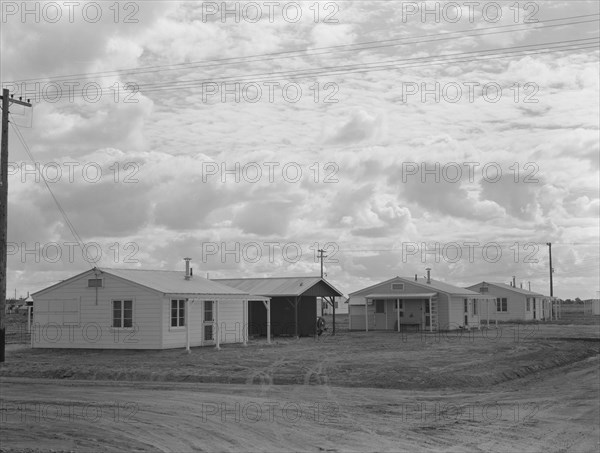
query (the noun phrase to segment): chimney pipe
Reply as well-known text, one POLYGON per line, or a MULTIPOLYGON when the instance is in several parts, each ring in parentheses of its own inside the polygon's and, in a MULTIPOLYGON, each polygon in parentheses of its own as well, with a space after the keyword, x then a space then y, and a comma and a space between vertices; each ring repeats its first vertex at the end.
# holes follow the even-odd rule
POLYGON ((427 283, 430 284, 431 282, 430 276, 431 268, 426 268, 427 274, 427 283))
POLYGON ((515 287, 516 287, 516 278, 514 275, 512 278, 512 286, 515 287))
POLYGON ((184 258, 184 259, 186 263, 185 275, 185 279, 188 280, 190 279, 190 264, 191 258, 184 258))
POLYGON ((415 281, 418 281, 418 276, 419 275, 415 274, 415 281))

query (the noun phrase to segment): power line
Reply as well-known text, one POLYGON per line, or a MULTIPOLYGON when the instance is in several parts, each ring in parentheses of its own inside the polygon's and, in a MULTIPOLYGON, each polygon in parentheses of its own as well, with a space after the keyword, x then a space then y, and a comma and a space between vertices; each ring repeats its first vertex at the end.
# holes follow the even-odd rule
MULTIPOLYGON (((47 81, 63 81, 74 77, 88 79, 92 77, 98 78, 111 77, 119 75, 134 75, 157 72, 208 67, 216 67, 227 65, 241 64, 258 61, 269 61, 281 59, 294 58, 301 56, 315 56, 335 53, 350 52, 431 42, 451 40, 469 37, 484 36, 494 34, 525 31, 595 22, 600 19, 592 19, 588 20, 548 25, 528 25, 524 28, 515 30, 514 27, 522 27, 526 24, 515 24, 487 27, 483 29, 465 30, 391 39, 367 41, 353 44, 319 47, 311 49, 302 49, 251 55, 247 56, 206 60, 184 63, 148 66, 140 68, 134 68, 88 73, 80 73, 42 78, 33 78, 7 82, 4 84, 11 84, 24 82, 47 81), (407 40, 421 40, 415 42, 403 42, 407 40), (263 57, 272 57, 286 55, 285 57, 269 58, 263 57), (325 52, 311 53, 320 50, 325 50, 325 52), (452 35, 465 34, 462 36, 452 36, 452 35), (446 38, 440 38, 440 36, 450 36, 446 38), (433 38, 433 39, 422 40, 424 38, 433 38), (501 31, 488 31, 501 29, 501 31), (382 44, 372 46, 370 44, 382 44)), ((588 14, 551 19, 540 21, 541 23, 564 21, 581 18, 589 18, 599 16, 599 14, 588 14)))
MULTIPOLYGON (((598 41, 599 37, 579 39, 538 44, 534 44, 504 48, 498 48, 424 57, 396 59, 373 63, 364 63, 348 65, 322 67, 313 69, 282 71, 274 71, 262 73, 252 74, 240 77, 233 76, 221 77, 215 80, 221 81, 230 80, 242 81, 247 80, 253 80, 257 77, 265 76, 267 80, 276 80, 280 78, 293 78, 309 76, 341 73, 342 74, 357 72, 368 72, 377 70, 410 67, 414 67, 409 64, 398 64, 401 62, 422 62, 429 59, 434 59, 433 64, 438 64, 437 60, 441 60, 441 63, 445 63, 447 58, 451 60, 457 57, 474 55, 475 57, 496 56, 497 53, 509 53, 513 49, 519 49, 528 48, 521 51, 514 50, 515 52, 536 51, 535 47, 556 45, 559 48, 592 44, 592 41, 598 41), (573 44, 576 42, 581 42, 578 44, 573 44)), ((179 88, 188 87, 183 84, 192 84, 205 83, 212 80, 198 80, 193 80, 174 82, 168 88, 175 87, 179 88)), ((159 86, 164 86, 164 83, 158 83, 144 85, 143 88, 151 88, 159 86)), ((428 64, 433 62, 425 62, 428 64)))
MULTIPOLYGON (((71 221, 55 195, 42 172, 38 170, 39 174, 55 203, 64 220, 72 234, 83 250, 85 250, 85 244, 71 221)), ((22 145, 32 162, 37 162, 19 129, 12 121, 10 124, 22 145)), ((87 260, 86 260, 92 269, 95 267, 87 260)))
MULTIPOLYGON (((188 89, 198 87, 208 83, 224 82, 231 80, 238 82, 271 82, 284 79, 299 79, 327 75, 339 75, 402 69, 443 64, 470 63, 494 59, 513 58, 517 56, 527 56, 558 52, 593 49, 598 50, 598 37, 580 39, 528 45, 483 50, 399 60, 389 60, 384 62, 349 65, 335 66, 301 70, 270 72, 239 76, 228 76, 215 79, 202 79, 173 82, 168 86, 164 86, 164 83, 154 83, 143 86, 140 92, 144 94, 155 92, 188 89), (543 49, 536 49, 541 46, 554 46, 543 49), (408 61, 414 61, 414 63, 404 64, 408 61), (261 80, 256 77, 263 77, 261 80)), ((61 94, 60 99, 68 96, 77 97, 83 97, 83 92, 75 94, 61 94)), ((113 87, 105 87, 104 90, 109 90, 113 87)))

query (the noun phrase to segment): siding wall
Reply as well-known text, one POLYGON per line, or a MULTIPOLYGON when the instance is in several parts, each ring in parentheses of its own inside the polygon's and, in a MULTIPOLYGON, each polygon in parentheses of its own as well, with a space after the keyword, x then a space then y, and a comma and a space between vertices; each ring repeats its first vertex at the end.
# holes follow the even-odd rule
MULTIPOLYGON (((533 298, 535 298, 536 304, 536 319, 542 319, 542 299, 547 299, 541 295, 527 295, 517 293, 507 288, 503 288, 489 285, 487 294, 499 298, 507 298, 507 312, 497 312, 495 303, 490 303, 489 318, 491 320, 507 321, 514 320, 529 320, 533 319, 533 298), (528 297, 531 298, 530 309, 528 312, 526 309, 526 301, 528 297)), ((481 320, 486 319, 485 304, 481 313, 481 320)), ((474 291, 479 291, 480 284, 468 288, 474 291)))
POLYGON ((88 277, 93 279, 93 275, 87 274, 34 298, 32 342, 34 348, 82 348, 105 349, 157 349, 161 348, 160 297, 155 292, 124 281, 106 274, 102 274, 103 288, 87 288, 88 277), (112 302, 118 300, 133 299, 133 319, 134 329, 112 329, 112 302))
MULTIPOLYGON (((218 302, 218 313, 219 328, 217 331, 213 326, 213 332, 219 332, 219 339, 221 344, 232 343, 242 343, 245 330, 243 314, 243 300, 222 300, 218 302)), ((215 341, 204 341, 204 301, 198 300, 190 303, 189 313, 186 314, 186 321, 190 323, 190 346, 214 345, 215 341)), ((186 327, 171 327, 171 317, 170 312, 171 302, 171 298, 165 298, 162 305, 164 337, 163 348, 180 348, 186 346, 186 327)), ((216 309, 217 304, 213 304, 213 317, 216 322, 216 309)))
MULTIPOLYGON (((365 330, 365 314, 364 310, 365 296, 371 294, 388 294, 396 296, 402 300, 402 294, 413 293, 431 293, 436 291, 432 289, 424 289, 423 287, 415 285, 403 280, 393 280, 358 292, 350 297, 348 301, 349 315, 349 328, 352 330, 365 330), (391 289, 391 283, 404 283, 404 290, 400 291, 391 289)), ((368 306, 369 330, 380 329, 384 329, 386 325, 376 326, 375 317, 375 304, 368 306)), ((387 327, 393 329, 396 318, 396 314, 393 308, 388 313, 387 327)), ((409 301, 411 304, 417 301, 409 301)))
MULTIPOLYGON (((443 330, 451 330, 464 326, 464 296, 449 296, 434 289, 426 289, 420 286, 414 285, 407 281, 393 280, 353 294, 349 299, 349 321, 351 330, 365 330, 365 296, 369 294, 388 294, 396 296, 402 300, 402 293, 426 293, 437 292, 437 317, 438 329, 443 330), (394 282, 404 283, 404 291, 392 290, 390 285, 394 282)), ((396 321, 396 313, 393 309, 393 300, 386 303, 387 317, 375 313, 375 304, 367 306, 368 320, 368 330, 393 329, 396 321)), ((400 321, 406 323, 421 322, 421 307, 424 306, 421 300, 413 299, 404 301, 404 316, 400 321), (412 319, 409 314, 413 314, 412 319)), ((474 297, 467 297, 469 303, 468 320, 470 326, 477 326, 484 317, 485 302, 478 301, 478 314, 473 316, 472 309, 474 297)), ((429 303, 427 298, 424 303, 429 303)), ((495 306, 489 306, 495 310, 495 306)))

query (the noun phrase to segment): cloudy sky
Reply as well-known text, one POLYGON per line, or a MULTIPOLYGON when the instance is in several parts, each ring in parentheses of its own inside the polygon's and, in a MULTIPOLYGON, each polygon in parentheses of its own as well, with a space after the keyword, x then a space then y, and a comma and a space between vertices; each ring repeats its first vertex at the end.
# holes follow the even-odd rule
POLYGON ((394 276, 424 275, 429 266, 433 277, 464 287, 483 280, 508 282, 513 276, 526 287, 549 294, 548 242, 552 242, 555 296, 596 298, 599 287, 599 124, 598 3, 594 1, 481 2, 476 8, 460 2, 340 1, 229 2, 225 12, 219 2, 29 2, 26 12, 21 2, 2 1, 1 44, 1 85, 32 103, 34 108, 11 105, 7 295, 31 293, 92 266, 184 269, 183 257, 192 257, 195 274, 225 277, 316 275, 321 271, 315 252, 324 248, 326 277, 345 294, 394 276))

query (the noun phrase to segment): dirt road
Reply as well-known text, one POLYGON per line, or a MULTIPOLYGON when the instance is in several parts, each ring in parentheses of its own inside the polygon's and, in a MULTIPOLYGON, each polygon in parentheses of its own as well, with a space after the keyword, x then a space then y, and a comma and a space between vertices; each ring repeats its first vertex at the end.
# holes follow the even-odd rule
POLYGON ((1 447, 3 451, 268 451, 452 451, 592 452, 600 448, 599 361, 596 355, 579 363, 504 383, 491 390, 465 392, 453 391, 414 391, 366 388, 345 388, 322 385, 274 386, 266 382, 262 385, 240 385, 181 383, 129 383, 123 382, 2 379, 2 415, 1 447))

